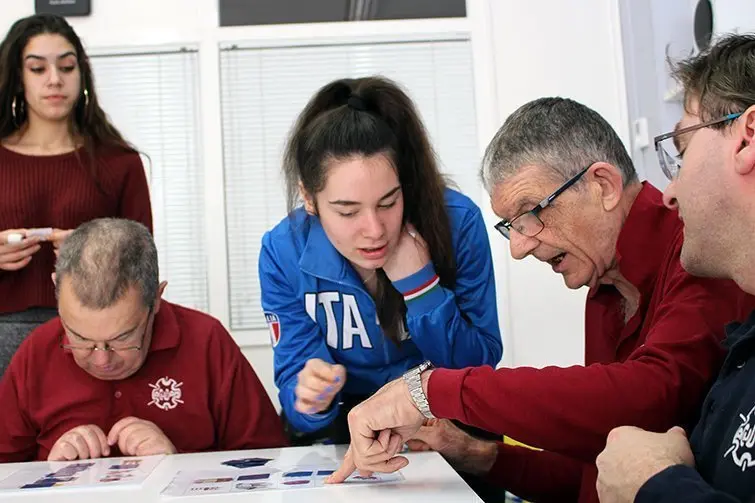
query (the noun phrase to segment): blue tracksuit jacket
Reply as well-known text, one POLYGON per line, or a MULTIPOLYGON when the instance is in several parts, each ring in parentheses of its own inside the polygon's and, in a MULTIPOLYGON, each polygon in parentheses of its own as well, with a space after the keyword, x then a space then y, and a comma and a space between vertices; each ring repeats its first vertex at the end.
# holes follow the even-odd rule
POLYGON ((281 405, 289 422, 299 431, 311 432, 327 426, 339 414, 338 397, 333 401, 336 405, 321 413, 311 415, 299 413, 294 409, 297 375, 308 359, 317 358, 346 366, 347 376, 343 392, 351 394, 370 394, 427 358, 439 367, 454 368, 484 365, 496 366, 502 356, 502 343, 497 314, 493 267, 488 237, 480 210, 468 197, 449 189, 444 196, 450 220, 457 270, 456 287, 449 291, 432 281, 436 276, 432 263, 415 274, 394 283, 395 287, 406 296, 418 290, 423 295, 407 302, 406 327, 409 335, 399 346, 384 337, 378 322, 375 304, 353 267, 330 243, 317 217, 308 215, 301 207, 264 235, 259 261, 259 273, 263 306, 274 346, 274 375, 281 405))

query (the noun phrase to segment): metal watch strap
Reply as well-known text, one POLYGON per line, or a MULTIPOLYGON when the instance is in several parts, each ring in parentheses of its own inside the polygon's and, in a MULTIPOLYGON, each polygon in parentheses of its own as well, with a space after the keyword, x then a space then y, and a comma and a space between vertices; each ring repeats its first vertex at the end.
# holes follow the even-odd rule
POLYGON ((429 361, 425 361, 418 366, 407 371, 403 376, 414 404, 421 413, 428 419, 434 419, 435 417, 430 410, 430 407, 425 393, 422 387, 421 374, 426 370, 433 368, 433 366, 429 361))

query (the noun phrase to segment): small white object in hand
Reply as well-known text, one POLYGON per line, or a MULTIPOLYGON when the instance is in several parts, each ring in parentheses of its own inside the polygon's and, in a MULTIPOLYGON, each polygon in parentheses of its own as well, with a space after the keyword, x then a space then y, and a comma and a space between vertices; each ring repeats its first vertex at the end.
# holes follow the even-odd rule
POLYGON ((31 229, 27 232, 27 236, 32 237, 37 236, 35 237, 45 238, 49 237, 53 232, 53 228, 37 228, 35 229, 31 229))
POLYGON ((22 241, 24 236, 20 233, 11 233, 7 235, 6 240, 7 244, 14 244, 19 243, 22 241))

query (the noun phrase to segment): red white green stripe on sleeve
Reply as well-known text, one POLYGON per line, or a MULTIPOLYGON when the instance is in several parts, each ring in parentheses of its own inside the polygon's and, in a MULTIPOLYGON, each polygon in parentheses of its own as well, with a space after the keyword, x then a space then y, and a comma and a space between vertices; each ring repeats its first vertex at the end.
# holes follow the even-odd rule
POLYGON ((405 278, 393 282, 393 286, 401 293, 405 300, 409 315, 421 315, 434 309, 446 300, 447 293, 440 284, 438 276, 435 271, 432 263, 429 263, 419 271, 405 278))
POLYGON ((413 289, 403 293, 406 302, 417 299, 431 292, 435 288, 439 286, 439 277, 435 273, 428 281, 421 285, 413 289))

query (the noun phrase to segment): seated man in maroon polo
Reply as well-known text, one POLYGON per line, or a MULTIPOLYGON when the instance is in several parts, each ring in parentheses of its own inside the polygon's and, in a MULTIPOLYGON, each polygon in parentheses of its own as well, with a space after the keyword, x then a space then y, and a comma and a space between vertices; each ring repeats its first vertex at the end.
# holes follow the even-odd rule
POLYGON ((63 242, 55 270, 59 316, 33 331, 17 351, 0 384, 0 462, 40 460, 69 460, 121 455, 130 456, 276 447, 286 444, 277 412, 252 368, 222 324, 211 316, 161 300, 166 283, 159 283, 157 250, 150 232, 138 222, 115 219, 99 219, 81 225, 63 242))

